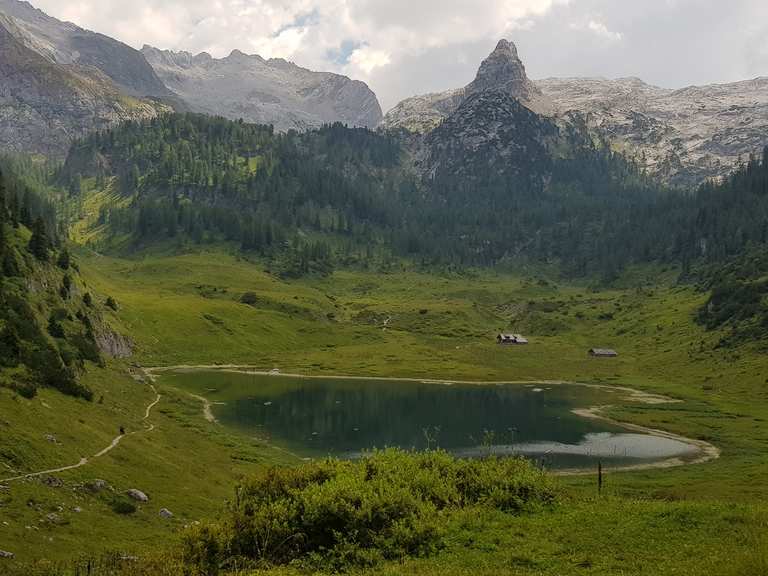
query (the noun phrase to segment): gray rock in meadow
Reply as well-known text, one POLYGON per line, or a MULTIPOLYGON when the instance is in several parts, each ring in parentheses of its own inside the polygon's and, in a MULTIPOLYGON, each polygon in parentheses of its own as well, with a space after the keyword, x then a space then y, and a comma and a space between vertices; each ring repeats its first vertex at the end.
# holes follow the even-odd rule
POLYGON ((137 489, 129 489, 126 493, 129 497, 139 502, 145 503, 149 501, 149 497, 143 492, 137 489))
POLYGON ((12 559, 16 556, 12 553, 7 551, 1 550, 0 551, 0 558, 8 559, 12 559))
POLYGON ((100 479, 96 479, 92 481, 85 484, 84 488, 91 493, 96 494, 108 489, 109 485, 105 480, 100 479))
POLYGON ((166 508, 162 508, 159 512, 160 516, 165 519, 169 519, 173 517, 173 513, 166 508))

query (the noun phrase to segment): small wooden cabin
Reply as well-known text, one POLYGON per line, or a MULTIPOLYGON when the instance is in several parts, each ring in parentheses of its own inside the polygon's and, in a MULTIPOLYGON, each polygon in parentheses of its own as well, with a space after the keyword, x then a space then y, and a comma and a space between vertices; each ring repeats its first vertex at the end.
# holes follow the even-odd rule
POLYGON ((499 334, 497 337, 497 343, 503 345, 526 345, 529 343, 528 339, 519 334, 499 334))
POLYGON ((618 356, 618 353, 614 350, 610 349, 598 348, 593 348, 588 351, 590 356, 595 357, 613 358, 618 356))

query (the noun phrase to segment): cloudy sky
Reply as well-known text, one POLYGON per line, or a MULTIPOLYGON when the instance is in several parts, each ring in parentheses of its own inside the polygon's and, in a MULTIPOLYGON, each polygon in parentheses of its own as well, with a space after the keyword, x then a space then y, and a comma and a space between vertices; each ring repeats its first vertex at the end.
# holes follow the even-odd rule
POLYGON ((283 57, 311 69, 336 71, 368 82, 378 95, 385 110, 409 95, 462 86, 472 79, 479 63, 503 36, 515 42, 531 77, 596 75, 610 77, 635 76, 664 87, 731 81, 768 74, 768 0, 129 0, 32 0, 33 4, 56 17, 117 38, 138 48, 146 43, 159 47, 225 56, 235 48, 267 57, 283 57))

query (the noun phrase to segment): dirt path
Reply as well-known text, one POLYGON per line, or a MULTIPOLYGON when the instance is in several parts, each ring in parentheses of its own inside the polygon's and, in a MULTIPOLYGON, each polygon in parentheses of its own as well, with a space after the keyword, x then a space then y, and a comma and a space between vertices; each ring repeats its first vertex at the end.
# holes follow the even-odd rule
POLYGON ((212 408, 212 403, 205 397, 194 394, 190 394, 190 396, 203 403, 203 413, 206 420, 207 421, 216 425, 218 422, 213 413, 212 408))
MULTIPOLYGON (((312 379, 362 380, 415 382, 444 385, 460 384, 483 385, 499 385, 504 384, 545 386, 572 385, 620 393, 626 401, 650 405, 679 403, 684 401, 659 394, 646 392, 623 386, 581 383, 562 380, 528 381, 485 381, 451 380, 423 378, 406 378, 371 376, 325 375, 311 375, 260 370, 255 367, 229 364, 227 365, 186 365, 145 368, 145 372, 151 376, 156 372, 180 370, 208 370, 264 376, 312 379)), ((668 468, 678 466, 703 463, 719 458, 721 453, 719 448, 707 442, 689 438, 666 431, 614 420, 601 413, 611 406, 597 406, 588 408, 573 410, 573 413, 581 417, 599 420, 630 430, 658 437, 672 439, 694 446, 699 450, 698 456, 692 459, 672 458, 660 461, 608 468, 611 472, 668 468)), ((593 474, 592 470, 574 469, 558 471, 558 475, 582 475, 593 474)))
MULTIPOLYGON (((0 483, 5 483, 47 475, 54 474, 83 467, 94 459, 104 456, 118 446, 123 439, 134 434, 150 432, 155 428, 154 424, 147 423, 145 429, 116 436, 109 445, 91 457, 90 458, 84 457, 76 464, 17 476, 0 480, 0 483)), ((145 422, 149 419, 151 411, 159 402, 162 397, 157 391, 153 384, 148 384, 157 397, 146 408, 142 422, 145 422)))

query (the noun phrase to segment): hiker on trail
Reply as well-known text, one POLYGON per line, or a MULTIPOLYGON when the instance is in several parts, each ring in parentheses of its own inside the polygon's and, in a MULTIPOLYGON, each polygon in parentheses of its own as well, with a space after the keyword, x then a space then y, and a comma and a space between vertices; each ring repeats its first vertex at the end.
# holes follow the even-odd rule
POLYGON ((120 426, 120 436, 125 435, 126 431, 125 433, 125 428, 122 426, 120 426))

